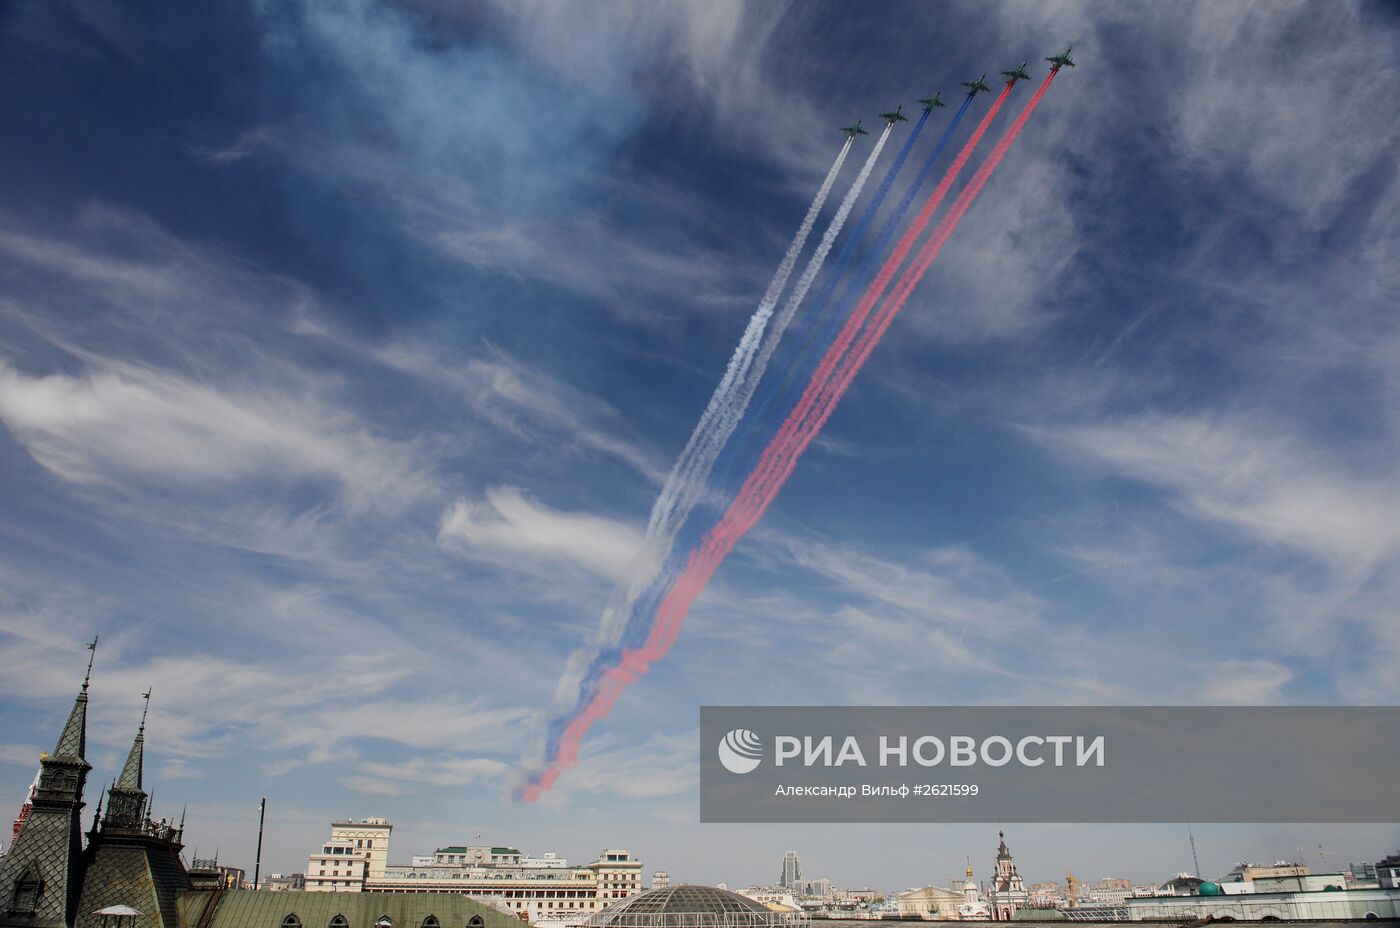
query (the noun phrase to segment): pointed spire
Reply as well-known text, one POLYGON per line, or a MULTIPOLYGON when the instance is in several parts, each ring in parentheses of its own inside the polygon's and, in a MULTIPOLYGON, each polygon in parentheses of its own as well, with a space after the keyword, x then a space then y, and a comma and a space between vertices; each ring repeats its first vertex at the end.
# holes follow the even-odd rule
POLYGON ((98 637, 96 636, 87 646, 91 653, 81 689, 53 752, 53 756, 84 758, 85 742, 86 716, 90 678, 98 637))
POLYGON ((116 784, 116 788, 138 792, 142 790, 142 781, 144 754, 144 732, 151 693, 150 688, 142 695, 145 702, 141 722, 125 764, 116 784))

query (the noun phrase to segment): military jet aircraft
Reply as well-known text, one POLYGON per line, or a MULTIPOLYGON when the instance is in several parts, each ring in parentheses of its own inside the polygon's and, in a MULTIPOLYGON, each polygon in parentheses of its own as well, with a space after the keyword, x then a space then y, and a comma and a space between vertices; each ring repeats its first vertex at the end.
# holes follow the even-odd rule
POLYGON ((1069 53, 1073 50, 1071 45, 1064 53, 1044 59, 1052 64, 1052 71, 1057 71, 1063 66, 1075 67, 1075 63, 1071 58, 1069 53))
POLYGON ((902 114, 902 105, 898 105, 895 111, 878 114, 882 117, 886 119, 890 125, 894 124, 901 121, 908 121, 908 118, 902 114))
POLYGON ((919 99, 917 102, 924 105, 925 112, 931 112, 934 107, 946 107, 946 104, 941 101, 941 91, 937 91, 929 98, 919 99))
POLYGON ((867 130, 864 130, 861 124, 861 120, 858 120, 853 126, 841 127, 840 131, 845 132, 849 137, 853 138, 859 135, 868 135, 867 130))
POLYGON ((969 89, 969 96, 974 96, 979 92, 990 92, 990 88, 985 83, 986 74, 984 71, 983 75, 973 82, 964 82, 960 85, 969 89))
POLYGON ((1028 62, 1023 61, 1021 65, 1017 68, 1012 70, 1004 70, 1001 73, 1008 78, 1008 83, 1013 84, 1019 80, 1030 80, 1030 76, 1024 71, 1028 62))

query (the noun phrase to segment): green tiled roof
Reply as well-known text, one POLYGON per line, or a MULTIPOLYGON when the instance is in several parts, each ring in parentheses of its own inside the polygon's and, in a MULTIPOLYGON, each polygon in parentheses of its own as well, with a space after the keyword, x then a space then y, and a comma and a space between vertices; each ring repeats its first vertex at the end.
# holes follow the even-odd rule
POLYGON ((215 901, 215 891, 189 891, 181 894, 179 902, 181 928, 194 928, 201 923, 205 908, 213 901, 216 907, 213 915, 203 922, 202 928, 281 928, 287 915, 295 915, 303 928, 328 928, 335 915, 342 915, 350 928, 374 928, 381 917, 388 916, 395 928, 421 928, 427 916, 435 916, 441 928, 467 928, 472 917, 478 915, 484 928, 521 928, 520 920, 461 893, 387 893, 239 890, 226 892, 215 901))

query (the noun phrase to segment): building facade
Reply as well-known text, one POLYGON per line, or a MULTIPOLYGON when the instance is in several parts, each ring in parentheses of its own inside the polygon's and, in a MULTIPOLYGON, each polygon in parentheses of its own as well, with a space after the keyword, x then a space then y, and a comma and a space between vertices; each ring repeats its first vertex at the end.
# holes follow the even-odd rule
POLYGON ((995 871, 988 890, 987 900, 993 920, 1008 921, 1013 919, 1017 910, 1026 907, 1029 901, 1029 895, 1022 878, 1017 871, 1013 857, 1008 848, 1004 839, 1004 832, 999 832, 1000 841, 995 864, 995 871))
MULTIPOLYGON (((1217 891, 1187 896, 1161 896, 1149 898, 1128 898, 1125 903, 1128 918, 1135 921, 1157 920, 1270 921, 1299 920, 1392 920, 1400 917, 1400 890, 1368 889, 1298 892, 1249 893, 1228 895, 1217 891)), ((1214 885, 1206 882, 1202 888, 1214 885)))
POLYGON ((409 865, 388 864, 391 824, 380 817, 333 823, 330 839, 309 857, 305 886, 308 892, 398 893, 462 893, 487 901, 534 921, 566 920, 589 914, 641 891, 642 863, 624 849, 605 849, 587 866, 570 866, 568 860, 550 852, 535 858, 509 846, 462 845, 439 848, 430 855, 413 856, 409 865))
POLYGON ((796 894, 800 894, 800 885, 802 881, 802 871, 798 851, 786 851, 783 858, 781 876, 778 885, 796 894))
POLYGON ((1390 889, 1400 888, 1400 851, 1377 862, 1374 866, 1375 877, 1379 887, 1390 889))

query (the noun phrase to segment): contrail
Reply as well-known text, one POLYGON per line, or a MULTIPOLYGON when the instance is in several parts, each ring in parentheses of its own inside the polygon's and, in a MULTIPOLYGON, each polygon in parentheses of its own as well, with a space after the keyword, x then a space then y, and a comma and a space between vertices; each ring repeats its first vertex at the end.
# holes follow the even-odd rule
POLYGON ((791 414, 765 453, 766 462, 761 462, 750 477, 756 478, 747 495, 742 491, 735 505, 748 495, 750 511, 743 521, 750 525, 755 524, 795 467, 798 458, 830 417, 840 399, 874 348, 1002 160, 1047 91, 1058 71, 1052 70, 979 168, 906 270, 866 330, 862 332, 854 347, 843 357, 835 357, 836 344, 822 366, 830 376, 814 375, 809 387, 809 394, 791 414))
POLYGON ((688 464, 687 475, 682 492, 677 492, 668 535, 670 541, 703 492, 712 469, 723 447, 739 423, 780 341, 824 264, 888 139, 893 125, 887 125, 857 175, 802 274, 764 335, 746 376, 739 381, 732 400, 703 437, 703 442, 688 464))
MULTIPOLYGON (((884 221, 874 243, 866 252, 847 285, 851 292, 842 294, 825 327, 817 334, 820 310, 804 314, 808 329, 807 337, 797 352, 798 359, 785 367, 782 381, 772 378, 760 385, 756 401, 752 404, 745 433, 740 440, 732 440, 725 449, 717 466, 725 489, 719 494, 722 499, 731 499, 741 476, 740 466, 760 449, 751 447, 750 439, 761 439, 761 419, 780 392, 783 399, 778 408, 788 408, 795 400, 825 348, 834 338, 841 323, 849 314, 859 292, 856 288, 863 286, 873 274, 876 261, 882 256, 922 187, 971 105, 974 96, 968 94, 927 157, 896 207, 884 221)), ((837 281, 836 276, 827 280, 824 296, 829 297, 837 281)), ((893 176, 893 169, 876 198, 881 198, 893 176)), ((859 232, 847 240, 846 247, 851 249, 859 232)), ((866 215, 873 219, 873 210, 866 215)))
MULTIPOLYGON (((726 375, 706 412, 709 422, 702 417, 654 508, 644 548, 626 582, 616 587, 605 612, 601 646, 574 653, 560 694, 571 693, 578 679, 574 707, 586 701, 592 681, 615 662, 619 644, 626 645, 647 631, 635 606, 648 588, 664 588, 663 569, 667 566, 676 534, 702 495, 717 457, 737 425, 784 332, 803 301, 861 193, 889 137, 892 126, 887 126, 865 161, 782 308, 764 332, 751 324, 729 367, 737 376, 726 375), (759 334, 757 355, 749 347, 742 362, 735 364, 753 333, 759 334), (720 403, 721 391, 728 394, 720 403)), ((557 731, 552 730, 545 751, 549 760, 557 731)), ((569 717, 566 712, 555 720, 554 730, 569 717)))
POLYGON ((853 138, 846 139, 829 169, 748 324, 709 403, 653 505, 643 542, 624 576, 610 596, 592 646, 578 649, 569 658, 555 699, 561 709, 577 704, 579 687, 598 666, 608 664, 607 658, 623 633, 633 603, 648 586, 666 560, 670 541, 675 535, 673 512, 678 494, 684 487, 693 467, 691 460, 720 413, 734 402, 734 394, 760 346, 765 328, 837 179, 852 146, 853 138))
POLYGON ((758 347, 770 316, 792 272, 849 152, 853 139, 847 138, 825 178, 777 269, 758 307, 751 317, 720 382, 676 463, 653 508, 647 531, 649 536, 668 515, 671 507, 678 475, 684 472, 697 445, 701 443, 710 424, 731 401, 736 385, 743 377, 758 347))
MULTIPOLYGON (((869 311, 851 319, 818 367, 798 408, 793 410, 720 522, 691 554, 686 567, 661 605, 647 642, 639 649, 622 652, 619 662, 602 675, 589 702, 571 719, 560 737, 558 751, 551 765, 522 791, 521 798, 534 800, 557 779, 560 771, 575 761, 582 736, 594 721, 606 715, 624 688, 642 674, 671 647, 689 608, 725 557, 758 520, 780 490, 799 457, 829 417, 839 399, 1004 156, 1052 82, 1056 72, 1051 72, 961 194, 897 283, 888 300, 842 364, 842 359, 869 311)), ((875 302, 888 286, 891 277, 923 230, 933 210, 927 204, 916 220, 867 292, 862 304, 875 302)), ((960 168, 1011 89, 1007 86, 954 166, 960 168)), ((942 181, 929 202, 947 192, 942 181)))

